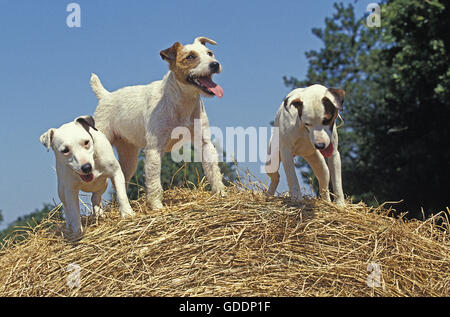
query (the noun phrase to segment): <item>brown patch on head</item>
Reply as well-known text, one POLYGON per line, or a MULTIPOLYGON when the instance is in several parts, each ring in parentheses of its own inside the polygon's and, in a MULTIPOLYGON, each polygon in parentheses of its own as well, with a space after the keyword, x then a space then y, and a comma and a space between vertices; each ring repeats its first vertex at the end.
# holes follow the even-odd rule
POLYGON ((175 42, 172 46, 160 52, 160 55, 162 59, 167 61, 170 63, 176 60, 176 58, 178 51, 182 46, 179 42, 175 42))
POLYGON ((291 101, 290 102, 289 97, 284 100, 284 108, 289 112, 288 106, 291 105, 295 107, 297 109, 299 117, 301 118, 302 114, 303 106, 303 101, 299 98, 294 99, 291 101))
POLYGON ((328 89, 328 90, 335 98, 337 103, 336 107, 340 110, 342 111, 343 109, 343 105, 345 97, 345 91, 341 89, 331 88, 328 89))
POLYGON ((284 99, 284 106, 285 110, 289 112, 288 106, 289 104, 289 97, 288 97, 284 99))
POLYGON ((82 125, 84 129, 88 132, 89 132, 89 127, 92 128, 97 131, 96 127, 95 126, 95 121, 93 117, 91 116, 81 116, 77 118, 74 121, 82 125))
POLYGON ((294 99, 291 103, 293 107, 294 106, 297 109, 299 117, 301 118, 303 109, 303 103, 301 99, 297 98, 298 99, 294 99))
POLYGON ((93 137, 89 129, 91 128, 95 130, 96 131, 98 131, 96 127, 95 126, 95 121, 93 117, 91 116, 81 116, 77 118, 76 117, 75 122, 81 125, 91 137, 93 141, 93 137))
POLYGON ((325 125, 332 125, 334 122, 338 114, 338 110, 329 98, 325 97, 322 98, 322 103, 325 109, 325 112, 322 124, 325 125))
POLYGON ((198 53, 194 51, 184 50, 182 45, 180 43, 176 42, 173 46, 165 50, 160 53, 161 57, 169 63, 169 68, 174 74, 176 79, 181 83, 188 84, 187 79, 191 70, 198 66, 200 59, 198 53))

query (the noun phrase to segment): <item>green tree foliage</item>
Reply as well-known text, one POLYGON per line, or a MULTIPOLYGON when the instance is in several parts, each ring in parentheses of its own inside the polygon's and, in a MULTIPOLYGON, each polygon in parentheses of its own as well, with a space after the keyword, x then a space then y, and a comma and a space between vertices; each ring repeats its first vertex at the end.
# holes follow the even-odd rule
MULTIPOLYGON (((205 175, 204 174, 201 162, 194 162, 194 150, 191 151, 192 162, 188 163, 180 162, 174 162, 171 157, 170 153, 166 153, 162 160, 161 177, 161 183, 164 190, 168 189, 172 186, 194 186, 198 185, 205 175)), ((131 180, 128 189, 128 197, 133 200, 134 200, 141 196, 145 190, 145 180, 144 159, 143 152, 141 152, 138 166, 135 174, 131 180)), ((235 178, 234 164, 230 163, 220 162, 219 165, 221 172, 224 176, 224 183, 233 182, 235 178)))
POLYGON ((20 241, 26 238, 26 233, 30 231, 34 227, 48 217, 49 212, 53 210, 55 206, 45 203, 42 209, 37 209, 33 212, 28 215, 20 217, 15 221, 9 225, 6 229, 0 232, 0 247, 5 238, 10 236, 13 237, 14 242, 20 241))
MULTIPOLYGON (((305 80, 300 81, 295 78, 284 78, 287 86, 294 88, 320 83, 332 87, 343 87, 347 93, 343 115, 346 124, 339 131, 339 145, 343 163, 343 177, 344 191, 358 200, 363 200, 372 205, 379 201, 404 201, 396 209, 409 211, 412 216, 421 216, 420 207, 424 207, 425 213, 441 211, 450 204, 448 192, 450 175, 448 166, 450 158, 448 121, 450 117, 450 31, 449 6, 446 1, 392 0, 381 4, 381 28, 370 28, 365 25, 365 17, 355 17, 353 5, 334 4, 335 12, 331 18, 327 18, 323 29, 313 29, 313 34, 323 41, 324 47, 317 51, 310 51, 305 54, 310 64, 305 80)), ((299 166, 305 167, 305 162, 299 162, 299 166)))
POLYGON ((0 224, 3 220, 3 218, 2 211, 0 208, 0 224))

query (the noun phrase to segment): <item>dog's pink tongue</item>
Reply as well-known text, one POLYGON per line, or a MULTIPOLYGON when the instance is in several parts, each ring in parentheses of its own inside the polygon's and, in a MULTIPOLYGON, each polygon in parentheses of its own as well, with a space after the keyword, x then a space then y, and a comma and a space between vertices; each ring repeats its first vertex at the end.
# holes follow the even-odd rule
POLYGON ((330 142, 329 146, 326 148, 322 150, 320 150, 321 154, 326 158, 330 157, 333 154, 334 148, 333 144, 330 142))
POLYGON ((81 177, 83 181, 87 182, 91 182, 93 180, 94 176, 92 173, 91 174, 85 175, 80 175, 80 177, 81 177))
POLYGON ((202 77, 197 79, 201 82, 201 84, 204 86, 218 97, 221 98, 223 97, 223 88, 219 85, 212 81, 213 80, 209 77, 202 77))

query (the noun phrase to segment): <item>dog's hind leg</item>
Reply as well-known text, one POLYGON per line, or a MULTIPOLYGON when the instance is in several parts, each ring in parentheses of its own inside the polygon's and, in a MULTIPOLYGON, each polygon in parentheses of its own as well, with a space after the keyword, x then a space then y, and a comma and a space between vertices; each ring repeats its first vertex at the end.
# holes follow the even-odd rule
POLYGON ((270 195, 274 195, 279 183, 280 177, 280 176, 279 172, 274 173, 268 174, 270 178, 270 185, 268 191, 268 192, 270 195))
POLYGON ((124 175, 127 186, 135 172, 137 168, 138 162, 139 148, 123 139, 119 138, 115 140, 113 145, 115 146, 118 154, 119 160, 120 165, 124 175))
POLYGON ((104 213, 102 207, 102 196, 105 191, 106 191, 107 187, 107 183, 105 183, 105 186, 99 190, 93 193, 91 199, 93 211, 95 216, 98 217, 103 217, 104 215, 104 213))
POLYGON ((317 150, 313 155, 304 157, 311 167, 314 173, 318 180, 319 184, 319 189, 320 195, 324 200, 330 201, 330 196, 328 188, 329 186, 330 173, 324 158, 317 150))
POLYGON ((281 158, 280 157, 279 146, 276 145, 272 150, 273 145, 272 142, 272 137, 270 138, 268 149, 268 159, 266 163, 265 168, 267 174, 270 178, 270 185, 268 190, 268 194, 274 195, 279 183, 280 177, 279 171, 281 158))

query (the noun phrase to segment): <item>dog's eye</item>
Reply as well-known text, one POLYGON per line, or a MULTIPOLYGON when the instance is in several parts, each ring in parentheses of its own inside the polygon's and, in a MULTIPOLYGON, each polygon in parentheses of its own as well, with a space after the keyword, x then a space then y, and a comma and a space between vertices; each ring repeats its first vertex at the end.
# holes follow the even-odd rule
POLYGON ((66 154, 70 152, 70 151, 68 147, 67 147, 63 148, 63 150, 61 152, 61 153, 66 154))
POLYGON ((196 56, 191 54, 192 55, 188 55, 186 58, 186 60, 192 60, 196 58, 196 56))
POLYGON ((90 145, 89 144, 89 140, 86 140, 84 144, 86 146, 90 145))
POLYGON ((210 51, 208 51, 207 54, 212 57, 213 55, 214 54, 210 51))

